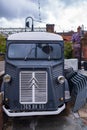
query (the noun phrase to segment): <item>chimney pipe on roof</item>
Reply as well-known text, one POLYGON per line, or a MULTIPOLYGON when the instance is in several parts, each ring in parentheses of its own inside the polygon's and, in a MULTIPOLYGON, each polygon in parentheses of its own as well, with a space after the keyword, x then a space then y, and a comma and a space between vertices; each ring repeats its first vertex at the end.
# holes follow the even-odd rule
POLYGON ((47 32, 51 32, 54 33, 54 26, 56 25, 52 24, 46 24, 46 30, 47 32))

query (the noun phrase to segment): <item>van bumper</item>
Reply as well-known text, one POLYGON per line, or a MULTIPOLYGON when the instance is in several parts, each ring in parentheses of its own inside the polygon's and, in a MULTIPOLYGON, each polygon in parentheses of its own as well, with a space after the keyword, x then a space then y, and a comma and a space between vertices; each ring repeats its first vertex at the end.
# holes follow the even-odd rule
POLYGON ((3 104, 3 109, 6 114, 10 117, 19 117, 30 116, 34 116, 47 115, 56 115, 62 112, 65 108, 65 103, 63 106, 59 108, 55 111, 46 111, 34 112, 35 111, 31 112, 11 112, 11 110, 10 109, 6 109, 4 105, 3 104))

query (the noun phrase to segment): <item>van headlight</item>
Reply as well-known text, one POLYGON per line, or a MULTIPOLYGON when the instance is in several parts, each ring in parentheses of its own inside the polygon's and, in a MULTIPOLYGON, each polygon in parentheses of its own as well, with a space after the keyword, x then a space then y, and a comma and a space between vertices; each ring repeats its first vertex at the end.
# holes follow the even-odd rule
POLYGON ((7 74, 5 76, 4 74, 3 81, 7 83, 11 81, 11 76, 7 74))
POLYGON ((63 84, 65 81, 65 77, 63 76, 59 76, 58 78, 58 82, 61 84, 63 84))

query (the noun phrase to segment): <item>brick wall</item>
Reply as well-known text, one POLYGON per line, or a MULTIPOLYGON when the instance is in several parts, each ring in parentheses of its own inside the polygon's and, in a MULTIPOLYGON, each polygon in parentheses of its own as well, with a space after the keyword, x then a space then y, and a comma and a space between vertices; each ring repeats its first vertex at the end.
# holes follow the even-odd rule
POLYGON ((82 39, 81 44, 82 42, 82 56, 83 60, 87 60, 87 32, 82 39))

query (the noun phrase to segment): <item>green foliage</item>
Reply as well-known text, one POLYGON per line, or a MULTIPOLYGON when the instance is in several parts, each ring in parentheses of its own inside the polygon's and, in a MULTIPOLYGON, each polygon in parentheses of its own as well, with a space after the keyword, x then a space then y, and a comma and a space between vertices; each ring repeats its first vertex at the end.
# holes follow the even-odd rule
POLYGON ((64 55, 66 59, 72 58, 72 43, 70 42, 65 42, 64 45, 64 55))
POLYGON ((0 34, 0 53, 5 53, 6 51, 6 40, 5 36, 4 36, 0 34))

